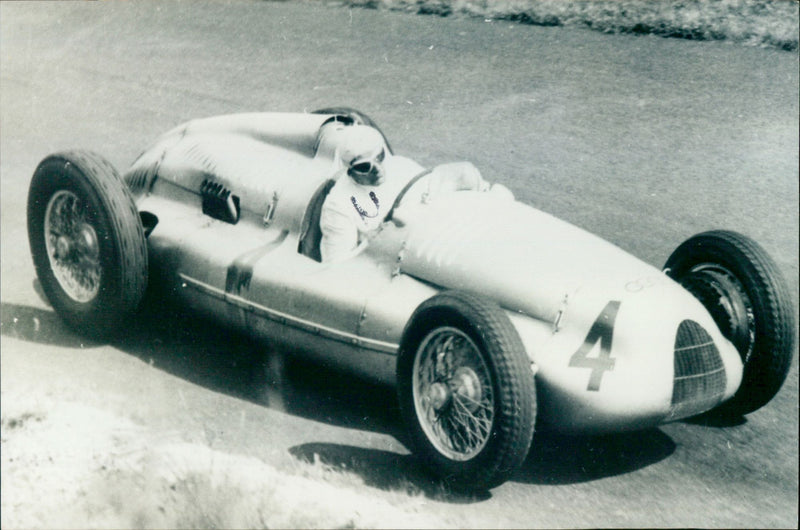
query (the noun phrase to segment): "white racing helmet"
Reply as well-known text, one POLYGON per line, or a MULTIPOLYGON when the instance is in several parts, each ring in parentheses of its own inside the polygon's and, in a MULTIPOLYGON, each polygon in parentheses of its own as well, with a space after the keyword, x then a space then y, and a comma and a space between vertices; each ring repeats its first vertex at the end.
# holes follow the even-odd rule
POLYGON ((382 134, 377 130, 369 126, 358 125, 345 129, 343 140, 339 152, 341 161, 347 169, 347 173, 357 184, 375 186, 382 184, 386 177, 383 163, 387 154, 387 148, 382 134))
POLYGON ((364 125, 353 125, 342 130, 341 133, 339 148, 339 157, 343 164, 348 167, 364 162, 368 162, 376 160, 382 153, 385 157, 386 144, 382 135, 377 129, 364 125))

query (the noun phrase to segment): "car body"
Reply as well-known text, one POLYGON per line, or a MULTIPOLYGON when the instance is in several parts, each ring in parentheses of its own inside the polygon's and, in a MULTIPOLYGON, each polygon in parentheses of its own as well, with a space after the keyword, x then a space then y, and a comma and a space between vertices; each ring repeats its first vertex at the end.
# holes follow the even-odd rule
MULTIPOLYGON (((331 120, 372 121, 350 109, 325 109, 318 113, 246 113, 193 120, 166 133, 144 152, 122 176, 131 195, 145 238, 150 280, 162 293, 209 317, 324 364, 391 385, 402 386, 407 374, 397 364, 412 331, 435 313, 419 311, 450 293, 462 293, 448 304, 491 304, 492 318, 512 324, 505 332, 524 349, 515 376, 535 382, 535 395, 522 403, 539 426, 570 433, 639 429, 704 413, 731 399, 741 389, 747 360, 738 341, 754 342, 754 333, 735 331, 753 323, 752 295, 738 304, 741 282, 730 288, 734 267, 708 272, 705 265, 691 269, 707 279, 691 286, 596 236, 499 192, 460 191, 429 198, 422 192, 430 171, 411 179, 377 233, 345 259, 330 263, 319 261, 317 223, 322 201, 337 170, 336 149, 319 145, 319 129, 331 120), (720 291, 731 300, 724 315, 712 292, 720 291)), ((439 415, 457 394, 482 396, 488 383, 503 387, 503 376, 477 377, 483 366, 493 375, 496 369, 492 359, 460 373, 463 391, 434 382, 425 391, 410 389, 407 418, 438 402, 427 423, 421 420, 421 438, 435 439, 439 415)), ((487 432, 475 451, 452 451, 434 444, 429 456, 441 476, 454 474, 451 466, 480 457, 491 436, 487 432)), ((489 475, 467 472, 458 480, 489 488, 508 477, 499 459, 489 475)), ((779 320, 765 325, 781 327, 781 359, 792 356, 792 325, 783 301, 779 320)), ((770 282, 769 292, 786 290, 774 266, 762 275, 770 282)), ((482 349, 479 331, 458 335, 482 349)), ((411 355, 406 364, 416 375, 424 362, 411 355)), ((499 452, 528 452, 532 420, 526 443, 499 452)), ((441 368, 431 356, 431 374, 441 368)))

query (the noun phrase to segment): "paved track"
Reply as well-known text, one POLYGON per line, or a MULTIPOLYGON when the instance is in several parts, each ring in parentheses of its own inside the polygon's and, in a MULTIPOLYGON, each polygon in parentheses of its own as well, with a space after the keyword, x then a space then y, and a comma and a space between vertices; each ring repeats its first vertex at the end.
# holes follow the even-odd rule
POLYGON ((490 178, 510 186, 522 200, 589 229, 656 265, 683 239, 707 228, 724 227, 750 234, 770 251, 789 281, 797 307, 798 243, 798 54, 713 43, 602 35, 585 31, 282 3, 5 3, 0 4, 0 183, 2 195, 2 380, 4 405, 22 393, 54 393, 64 399, 100 402, 110 410, 186 438, 203 438, 214 447, 274 462, 319 457, 334 465, 346 464, 378 494, 410 484, 430 497, 429 508, 457 526, 616 526, 785 527, 797 525, 798 473, 798 357, 784 389, 774 401, 740 425, 724 427, 679 423, 646 432, 595 438, 537 437, 528 462, 513 480, 478 500, 447 495, 423 479, 406 453, 390 392, 365 385, 353 385, 303 365, 289 365, 290 400, 270 401, 247 342, 237 339, 232 348, 223 330, 198 326, 178 317, 169 324, 144 318, 113 346, 90 345, 64 330, 35 292, 24 223, 27 186, 36 163, 51 151, 75 147, 94 148, 122 169, 158 134, 183 121, 200 116, 251 110, 302 110, 344 104, 365 110, 383 127, 396 150, 428 164, 469 158, 490 178))

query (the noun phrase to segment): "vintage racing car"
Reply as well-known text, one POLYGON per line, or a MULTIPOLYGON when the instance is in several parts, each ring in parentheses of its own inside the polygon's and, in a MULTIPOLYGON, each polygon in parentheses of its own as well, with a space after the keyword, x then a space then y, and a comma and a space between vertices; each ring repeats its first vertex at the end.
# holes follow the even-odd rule
POLYGON ((163 296, 180 300, 189 308, 325 364, 395 386, 414 453, 439 477, 459 487, 490 488, 507 480, 528 454, 535 424, 564 432, 595 432, 645 428, 711 411, 741 416, 762 407, 778 392, 790 367, 794 349, 794 317, 788 289, 775 264, 758 244, 741 234, 716 230, 691 237, 675 250, 661 271, 585 231, 502 194, 465 190, 431 197, 421 192, 432 172, 424 171, 407 182, 375 235, 343 261, 320 262, 320 209, 334 175, 336 145, 320 145, 319 130, 327 123, 376 125, 365 115, 349 108, 331 108, 309 113, 249 113, 198 119, 171 130, 145 151, 122 176, 99 155, 82 150, 49 155, 37 166, 28 192, 29 243, 40 283, 58 315, 78 332, 105 335, 115 332, 137 310, 149 280, 163 296))

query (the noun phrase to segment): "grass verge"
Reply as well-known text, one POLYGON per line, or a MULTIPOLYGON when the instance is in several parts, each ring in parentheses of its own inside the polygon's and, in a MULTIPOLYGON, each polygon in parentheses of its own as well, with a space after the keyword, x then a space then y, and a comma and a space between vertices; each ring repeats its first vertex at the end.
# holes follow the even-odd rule
POLYGON ((390 492, 378 497, 358 476, 333 467, 316 458, 311 462, 292 461, 285 469, 251 456, 234 454, 203 444, 185 442, 176 434, 155 433, 131 421, 97 407, 39 397, 34 401, 15 400, 9 405, 6 394, 0 422, 1 465, 3 480, 0 502, 1 528, 428 528, 441 526, 441 522, 426 514, 424 496, 409 496, 406 491, 390 492))
POLYGON ((366 8, 396 10, 420 14, 444 16, 469 16, 495 20, 505 20, 540 26, 577 26, 612 34, 650 34, 663 37, 702 40, 726 41, 787 51, 797 51, 800 17, 797 0, 689 0, 669 1, 637 0, 357 0, 337 0, 335 4, 366 8))

